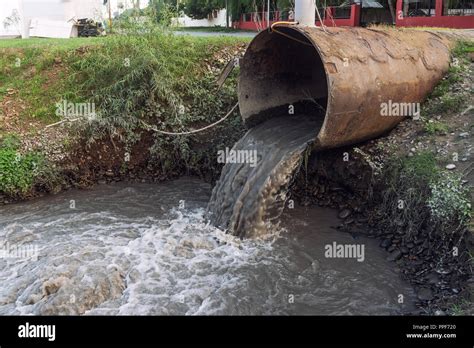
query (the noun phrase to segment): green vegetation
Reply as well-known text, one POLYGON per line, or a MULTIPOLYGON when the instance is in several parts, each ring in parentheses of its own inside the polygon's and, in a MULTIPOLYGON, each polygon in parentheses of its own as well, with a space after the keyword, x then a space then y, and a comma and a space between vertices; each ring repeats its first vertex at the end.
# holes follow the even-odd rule
POLYGON ((437 165, 436 157, 433 153, 429 152, 421 152, 411 157, 407 157, 400 160, 399 166, 402 176, 408 179, 414 179, 423 181, 428 182, 435 179, 439 177, 440 171, 437 165))
POLYGON ((425 122, 425 131, 429 134, 433 135, 434 134, 445 134, 448 132, 449 128, 445 123, 439 121, 433 120, 428 120, 428 122, 425 122))
POLYGON ((380 189, 373 191, 381 192, 381 196, 377 201, 382 203, 376 207, 380 215, 380 220, 385 221, 390 229, 395 229, 399 226, 403 226, 406 231, 407 235, 416 234, 419 230, 423 222, 429 220, 429 213, 426 203, 429 196, 429 181, 439 175, 434 155, 430 153, 420 153, 412 157, 400 158, 393 158, 384 169, 383 176, 384 179, 380 189))
MULTIPOLYGON (((181 132, 202 127, 216 121, 225 115, 237 101, 236 92, 236 73, 232 75, 223 88, 218 91, 215 83, 217 76, 211 67, 221 69, 225 63, 217 63, 215 55, 225 48, 238 46, 241 42, 233 38, 198 38, 177 36, 164 32, 152 32, 140 36, 130 35, 111 38, 98 50, 91 50, 72 65, 75 81, 79 88, 79 94, 95 104, 100 116, 93 122, 86 125, 86 131, 91 139, 98 139, 107 135, 120 138, 129 146, 139 139, 139 134, 146 130, 143 126, 142 121, 168 132, 181 132)), ((202 160, 194 157, 193 143, 200 136, 166 136, 155 134, 155 140, 151 150, 163 171, 168 172, 181 168, 196 169, 192 164, 202 160)), ((216 128, 234 126, 240 128, 239 117, 234 117, 216 128)), ((228 145, 240 136, 240 131, 229 129, 228 145)))
MULTIPOLYGON (((0 111, 0 116, 9 115, 0 130, 8 135, 8 123, 17 121, 25 133, 36 134, 42 127, 60 120, 56 113, 56 104, 62 100, 75 103, 94 103, 99 115, 95 118, 79 120, 73 123, 72 133, 91 143, 96 141, 117 144, 125 153, 140 141, 149 168, 163 177, 171 177, 185 173, 194 173, 209 179, 219 174, 220 166, 214 158, 217 154, 216 148, 231 146, 242 135, 243 127, 236 113, 217 126, 204 132, 185 136, 166 136, 149 130, 142 122, 164 131, 179 132, 202 128, 222 118, 236 103, 237 70, 232 74, 221 89, 217 89, 216 80, 221 70, 238 52, 242 52, 247 40, 228 37, 199 38, 186 36, 175 36, 162 25, 157 25, 147 21, 138 23, 131 17, 122 21, 122 35, 91 39, 53 40, 43 39, 7 40, 0 49, 0 101, 9 107, 0 111)), ((4 185, 0 190, 12 196, 24 196, 32 186, 47 186, 45 175, 34 177, 25 173, 21 183, 4 185)), ((16 164, 12 160, 13 153, 19 152, 16 146, 5 146, 4 162, 12 171, 16 164)), ((40 153, 22 155, 22 161, 29 163, 34 159, 40 164, 40 153)), ((58 142, 69 143, 69 136, 65 134, 58 142)), ((116 163, 124 174, 128 165, 116 163)))
POLYGON ((458 66, 453 66, 449 68, 448 73, 444 79, 439 83, 431 94, 430 98, 435 98, 445 96, 449 91, 449 87, 454 83, 459 81, 460 79, 460 73, 462 72, 462 68, 458 66))
POLYGON ((456 57, 466 58, 467 54, 469 53, 473 53, 474 51, 474 42, 470 41, 461 41, 463 40, 459 41, 455 48, 453 50, 453 56, 456 57))
POLYGON ((224 33, 248 33, 255 34, 255 32, 254 31, 250 31, 231 28, 227 28, 222 26, 215 26, 213 27, 178 27, 174 28, 174 31, 196 32, 203 32, 224 33))
POLYGON ((472 302, 466 299, 461 299, 461 300, 451 306, 450 310, 450 314, 454 316, 469 316, 473 314, 472 302))
POLYGON ((430 182, 430 186, 431 194, 428 200, 428 205, 431 210, 431 214, 433 218, 448 226, 453 222, 457 222, 464 223, 468 222, 471 216, 471 205, 469 197, 469 192, 467 188, 463 187, 462 182, 462 176, 455 173, 448 172, 434 180, 430 182))
POLYGON ((0 49, 9 48, 25 49, 28 48, 45 48, 61 50, 69 50, 76 49, 80 47, 95 45, 99 44, 108 39, 105 37, 93 37, 89 38, 78 38, 62 39, 40 38, 18 39, 14 39, 0 40, 0 49))
POLYGON ((208 17, 213 11, 217 11, 225 7, 227 1, 223 0, 185 0, 184 12, 190 17, 196 19, 204 19, 208 17))
POLYGON ((378 207, 379 213, 385 217, 389 225, 396 229, 403 225, 408 234, 416 233, 420 230, 421 226, 425 226, 428 222, 439 227, 439 231, 446 231, 466 223, 470 219, 471 209, 468 189, 463 186, 461 176, 441 169, 434 154, 430 152, 421 152, 411 157, 393 158, 385 168, 382 176, 384 180, 381 196, 382 204, 378 207))
MULTIPOLYGON (((238 20, 243 13, 259 12, 260 14, 264 9, 267 11, 267 0, 229 0, 229 9, 233 20, 238 20)), ((283 19, 287 19, 288 13, 290 9, 294 8, 294 0, 271 0, 270 5, 271 11, 280 11, 283 19)), ((332 6, 340 6, 348 2, 344 0, 317 0, 316 3, 321 12, 323 7, 332 6)), ((189 0, 194 1, 196 0, 189 0)))
POLYGON ((0 141, 0 191, 13 196, 23 196, 27 194, 32 190, 34 185, 55 182, 54 178, 55 174, 53 169, 49 165, 42 154, 38 152, 30 152, 23 154, 19 152, 20 140, 14 135, 8 135, 0 141))
POLYGON ((459 41, 452 52, 453 62, 446 75, 435 88, 426 102, 422 111, 422 117, 425 121, 425 131, 430 134, 442 134, 448 132, 448 126, 440 121, 433 120, 433 116, 449 113, 456 113, 461 111, 466 105, 468 98, 468 91, 452 90, 452 86, 462 79, 462 75, 467 73, 467 54, 474 51, 474 42, 459 41))
POLYGON ((454 304, 451 309, 451 314, 454 316, 461 316, 465 315, 464 310, 460 304, 454 304))
POLYGON ((14 109, 25 120, 32 119, 47 124, 57 120, 55 104, 62 99, 66 99, 75 93, 74 83, 71 83, 68 69, 70 64, 80 58, 80 48, 87 44, 97 44, 101 40, 75 39, 67 40, 30 39, 26 40, 1 40, 0 42, 3 46, 0 50, 0 104, 6 97, 13 103, 14 109))
POLYGON ((445 95, 444 95, 440 98, 440 102, 439 107, 434 110, 438 113, 453 112, 458 112, 462 110, 464 106, 467 99, 465 95, 459 94, 449 93, 445 95))

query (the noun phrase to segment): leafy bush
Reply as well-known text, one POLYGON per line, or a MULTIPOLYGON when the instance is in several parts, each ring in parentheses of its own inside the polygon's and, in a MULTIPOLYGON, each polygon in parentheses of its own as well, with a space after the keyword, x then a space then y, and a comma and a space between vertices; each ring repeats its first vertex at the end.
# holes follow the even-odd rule
POLYGON ((0 191, 12 196, 14 196, 27 193, 32 187, 36 178, 44 164, 44 158, 41 154, 33 152, 24 155, 20 154, 12 143, 6 143, 4 142, 0 148, 0 191))
POLYGON ((446 172, 436 180, 430 183, 431 194, 428 200, 428 205, 431 210, 432 217, 442 223, 447 224, 458 221, 463 223, 469 220, 471 215, 471 204, 469 198, 469 193, 467 189, 462 186, 462 176, 450 172, 446 172))
POLYGON ((410 157, 392 159, 385 168, 381 176, 383 178, 382 182, 381 203, 379 207, 381 218, 391 225, 400 227, 404 226, 408 234, 416 233, 425 222, 429 220, 430 213, 426 203, 430 193, 429 183, 434 180, 439 176, 439 171, 434 154, 427 152, 422 152, 410 157))
POLYGON ((460 40, 457 44, 453 51, 453 56, 457 57, 461 57, 465 56, 469 53, 470 53, 474 52, 474 42, 470 41, 468 41, 460 40))
POLYGON ((24 154, 20 153, 19 148, 20 143, 17 136, 13 135, 8 135, 0 142, 0 191, 12 197, 20 197, 29 193, 35 185, 40 185, 49 189, 58 182, 58 177, 54 168, 50 166, 41 153, 35 151, 24 154))
POLYGON ((379 212, 388 223, 397 227, 405 227, 408 234, 415 233, 423 226, 430 222, 438 226, 440 231, 447 231, 467 223, 471 216, 471 207, 468 190, 462 186, 462 176, 443 170, 438 167, 435 155, 429 152, 422 152, 411 157, 393 159, 384 170, 383 177, 382 203, 379 208, 379 212))
POLYGON ((184 10, 185 14, 192 18, 197 19, 204 19, 208 17, 213 11, 219 10, 225 7, 225 0, 185 0, 185 6, 184 10))
POLYGON ((449 128, 447 124, 437 121, 433 120, 429 120, 429 121, 425 123, 425 131, 430 134, 445 134, 448 132, 449 128))

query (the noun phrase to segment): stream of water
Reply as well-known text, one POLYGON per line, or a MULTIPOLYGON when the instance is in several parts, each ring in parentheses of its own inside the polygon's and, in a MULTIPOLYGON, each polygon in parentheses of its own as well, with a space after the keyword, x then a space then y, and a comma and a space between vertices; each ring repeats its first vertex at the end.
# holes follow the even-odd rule
POLYGON ((236 161, 227 163, 222 170, 221 176, 214 189, 208 208, 213 225, 226 229, 239 237, 252 237, 273 234, 274 225, 283 211, 287 196, 288 187, 295 172, 300 165, 302 158, 301 154, 314 140, 318 130, 321 126, 323 119, 304 115, 284 116, 272 118, 250 129, 235 145, 232 150, 236 153, 255 153, 256 161, 236 161))
POLYGON ((371 314, 400 314, 410 309, 414 295, 411 287, 402 281, 385 258, 385 253, 374 240, 360 238, 356 240, 349 235, 331 228, 339 223, 335 211, 315 207, 286 210, 281 218, 281 228, 265 239, 239 239, 210 225, 204 215, 211 193, 211 187, 197 179, 185 178, 164 184, 128 184, 100 185, 91 190, 74 190, 24 203, 0 207, 0 247, 10 248, 9 258, 0 258, 0 315, 29 314, 47 315, 58 314, 111 315, 204 315, 315 314, 324 315, 371 314), (341 244, 362 244, 366 247, 364 260, 326 257, 325 247, 335 242, 341 244), (21 250, 21 246, 35 246, 36 253, 23 257, 13 257, 12 250, 21 250), (399 295, 404 295, 404 304, 398 303, 399 295))

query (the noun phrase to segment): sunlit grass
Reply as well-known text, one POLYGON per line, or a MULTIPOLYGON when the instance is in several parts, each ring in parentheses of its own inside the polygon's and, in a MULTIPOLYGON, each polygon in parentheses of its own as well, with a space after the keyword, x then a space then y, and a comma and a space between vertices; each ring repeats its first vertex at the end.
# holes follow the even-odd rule
POLYGON ((58 39, 47 38, 11 39, 4 39, 0 40, 0 49, 5 48, 26 48, 39 47, 44 48, 49 47, 53 48, 70 49, 74 49, 82 46, 86 46, 95 45, 104 42, 108 37, 93 37, 91 38, 80 38, 58 39))

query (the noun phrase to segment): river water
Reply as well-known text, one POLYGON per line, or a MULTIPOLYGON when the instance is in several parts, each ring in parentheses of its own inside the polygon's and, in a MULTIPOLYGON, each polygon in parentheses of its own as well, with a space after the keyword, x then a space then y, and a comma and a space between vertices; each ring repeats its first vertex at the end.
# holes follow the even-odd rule
POLYGON ((0 207, 0 247, 21 250, 20 246, 35 246, 36 252, 25 258, 16 257, 0 258, 0 315, 27 314, 49 315, 56 314, 115 315, 257 315, 261 314, 294 315, 400 314, 412 309, 413 289, 402 281, 385 259, 386 255, 374 240, 354 237, 331 228, 339 223, 335 211, 315 207, 287 209, 281 219, 281 227, 266 238, 241 240, 210 225, 205 218, 205 210, 211 194, 211 187, 196 179, 185 178, 164 184, 120 184, 98 186, 91 190, 74 190, 24 203, 0 207), (333 243, 365 245, 364 262, 355 259, 325 257, 325 246, 333 243), (405 300, 398 304, 401 294, 405 300))

